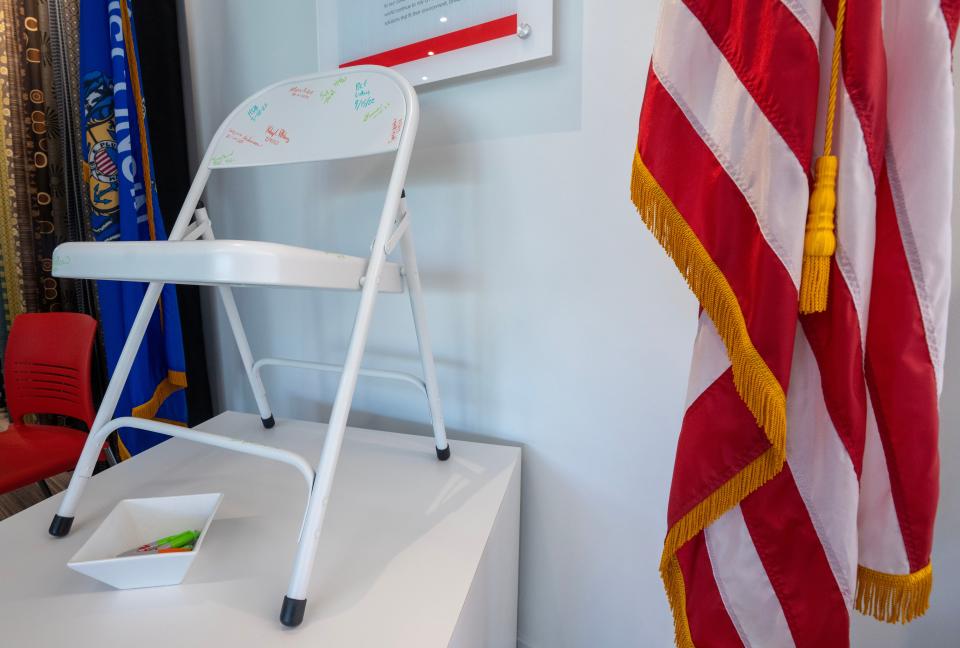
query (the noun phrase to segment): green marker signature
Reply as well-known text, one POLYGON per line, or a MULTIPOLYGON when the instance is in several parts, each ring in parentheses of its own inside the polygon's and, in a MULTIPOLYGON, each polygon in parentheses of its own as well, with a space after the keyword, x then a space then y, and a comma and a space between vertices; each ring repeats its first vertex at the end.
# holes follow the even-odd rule
POLYGON ((391 104, 387 103, 376 107, 363 115, 362 121, 365 123, 377 117, 383 113, 391 104))
POLYGON ((228 164, 234 161, 234 153, 232 150, 231 152, 220 154, 213 157, 211 161, 211 166, 219 166, 224 164, 228 164))

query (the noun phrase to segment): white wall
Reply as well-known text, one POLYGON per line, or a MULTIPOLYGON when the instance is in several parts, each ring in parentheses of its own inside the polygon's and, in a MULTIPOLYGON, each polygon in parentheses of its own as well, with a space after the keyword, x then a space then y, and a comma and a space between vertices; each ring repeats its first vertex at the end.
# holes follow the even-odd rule
MULTIPOLYGON (((407 186, 451 437, 524 444, 520 629, 521 644, 531 648, 665 646, 672 644, 671 619, 657 573, 675 445, 682 413, 697 307, 672 265, 645 230, 628 199, 628 185, 638 114, 657 15, 656 0, 558 0, 554 59, 421 89, 422 124, 407 186)), ((385 158, 361 162, 234 172, 214 179, 206 198, 220 238, 259 238, 363 254, 371 240, 389 166, 385 158)), ((249 93, 279 78, 316 70, 316 52, 330 46, 318 37, 313 0, 183 0, 196 142, 206 144, 222 117, 249 93)), ((304 357, 336 362, 342 358, 357 296, 248 289, 237 294, 255 354, 304 357)), ((937 545, 938 580, 934 611, 906 633, 861 625, 872 646, 907 646, 908 638, 960 632, 960 621, 948 608, 960 595, 960 559, 956 545, 960 497, 946 488, 937 545)), ((361 382, 350 424, 429 433, 426 405, 401 385, 361 382)), ((213 384, 217 407, 256 411, 221 312, 211 300, 205 310, 213 384)), ((418 363, 405 299, 387 296, 379 303, 365 364, 416 371, 418 363)), ((274 370, 266 380, 278 416, 326 419, 335 386, 334 378, 274 370)), ((945 483, 958 467, 957 439, 948 434, 960 419, 956 398, 945 406, 945 483)), ((946 379, 947 393, 960 394, 956 372, 946 379)), ((951 346, 952 367, 960 367, 960 354, 951 346)))

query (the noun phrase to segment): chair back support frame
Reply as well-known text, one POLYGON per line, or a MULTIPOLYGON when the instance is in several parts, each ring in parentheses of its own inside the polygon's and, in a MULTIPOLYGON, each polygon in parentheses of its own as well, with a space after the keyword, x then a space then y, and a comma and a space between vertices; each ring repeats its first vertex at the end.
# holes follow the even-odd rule
POLYGON ((392 151, 396 154, 361 291, 361 297, 343 366, 267 357, 255 363, 230 285, 217 286, 264 427, 274 427, 274 418, 260 374, 262 366, 275 365, 341 372, 320 460, 315 471, 303 457, 289 451, 159 422, 127 417, 113 419, 117 402, 164 284, 158 281, 150 282, 90 431, 89 437, 49 533, 56 536, 67 535, 105 437, 120 427, 139 428, 285 463, 296 469, 306 481, 309 490, 296 556, 280 616, 283 625, 297 626, 303 618, 316 551, 358 376, 365 375, 414 383, 426 395, 433 425, 437 456, 443 461, 451 455, 446 437, 434 363, 404 191, 404 185, 419 119, 419 104, 412 86, 395 71, 374 66, 359 66, 345 71, 294 78, 270 86, 246 99, 224 120, 207 150, 169 236, 170 241, 214 240, 213 228, 205 208, 196 208, 213 169, 337 159, 392 151), (388 254, 399 244, 422 365, 423 379, 397 372, 360 368, 384 265, 388 254), (326 118, 333 128, 315 128, 326 118))

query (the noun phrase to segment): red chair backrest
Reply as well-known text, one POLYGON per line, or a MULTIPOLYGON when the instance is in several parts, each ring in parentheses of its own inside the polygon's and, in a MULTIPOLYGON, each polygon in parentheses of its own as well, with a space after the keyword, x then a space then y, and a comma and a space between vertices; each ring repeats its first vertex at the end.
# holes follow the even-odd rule
POLYGON ((91 382, 91 353, 97 325, 96 320, 87 315, 75 313, 39 313, 18 315, 15 319, 9 333, 4 361, 4 379, 8 408, 12 423, 22 423, 25 414, 55 414, 76 418, 91 426, 95 415, 92 399, 91 382))

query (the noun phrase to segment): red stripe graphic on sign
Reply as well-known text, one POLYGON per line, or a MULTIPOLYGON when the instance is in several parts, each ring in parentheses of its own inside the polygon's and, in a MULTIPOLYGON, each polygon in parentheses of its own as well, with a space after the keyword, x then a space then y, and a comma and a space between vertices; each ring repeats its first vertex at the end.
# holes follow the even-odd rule
POLYGON ((518 18, 517 13, 507 16, 400 47, 341 64, 340 68, 361 65, 379 65, 390 67, 471 46, 508 36, 516 35, 518 27, 518 18))

